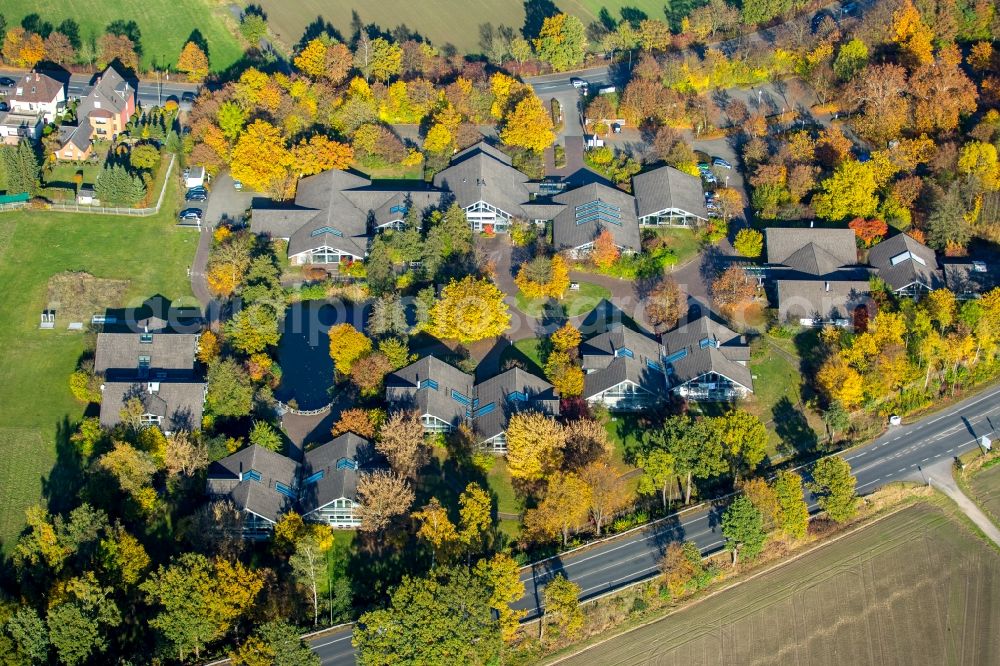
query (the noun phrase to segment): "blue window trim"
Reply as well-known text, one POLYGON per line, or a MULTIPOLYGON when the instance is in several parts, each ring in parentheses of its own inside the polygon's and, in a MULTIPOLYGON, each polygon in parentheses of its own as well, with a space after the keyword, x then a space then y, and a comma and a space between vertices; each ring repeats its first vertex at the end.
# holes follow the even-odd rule
POLYGON ((319 228, 312 231, 310 235, 312 237, 314 237, 325 234, 331 234, 339 237, 343 237, 343 233, 339 230, 329 226, 324 226, 319 228))
POLYGON ((626 347, 621 347, 623 348, 618 348, 615 352, 615 357, 623 357, 634 358, 634 354, 632 350, 626 347))
POLYGON ((400 213, 404 215, 406 214, 408 210, 406 206, 402 204, 398 204, 392 206, 389 211, 391 213, 400 213))
POLYGON ((477 409, 473 414, 473 418, 478 418, 491 412, 495 409, 496 405, 495 402, 490 402, 477 409))
POLYGON ((420 381, 419 385, 419 389, 430 388, 437 390, 439 389, 439 385, 435 380, 431 379, 425 379, 420 381))
POLYGON ((688 352, 686 348, 684 348, 668 356, 664 360, 664 362, 669 364, 680 360, 686 357, 688 352))
POLYGON ((325 474, 325 470, 321 470, 305 478, 302 482, 302 486, 313 484, 324 478, 325 474))
POLYGON ((275 482, 275 490, 279 493, 288 497, 292 499, 296 499, 296 494, 294 490, 288 486, 284 484, 279 482, 275 482))
POLYGON ((262 478, 260 473, 257 470, 251 469, 242 474, 241 481, 252 480, 257 482, 261 482, 262 478))
POLYGON ((344 457, 342 457, 337 460, 336 467, 339 470, 344 470, 348 469, 353 470, 358 470, 358 465, 356 461, 352 459, 344 457))
POLYGON ((515 402, 528 402, 528 397, 525 392, 519 391, 513 391, 509 393, 508 392, 507 397, 508 401, 515 402))
POLYGON ((472 404, 472 400, 463 394, 456 390, 452 388, 451 393, 452 399, 459 403, 468 407, 472 404))
POLYGON ((661 364, 657 362, 650 359, 646 359, 646 363, 649 368, 657 371, 662 372, 663 368, 661 364))

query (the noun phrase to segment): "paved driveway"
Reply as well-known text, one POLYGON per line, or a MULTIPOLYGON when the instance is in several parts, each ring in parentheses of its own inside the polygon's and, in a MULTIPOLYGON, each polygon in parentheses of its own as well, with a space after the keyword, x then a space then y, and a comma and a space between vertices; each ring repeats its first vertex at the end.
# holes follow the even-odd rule
POLYGON ((242 220, 247 210, 251 207, 254 197, 259 195, 253 192, 245 190, 236 190, 233 185, 233 180, 229 174, 225 173, 217 177, 213 180, 208 203, 203 224, 209 228, 213 228, 223 219, 242 220))

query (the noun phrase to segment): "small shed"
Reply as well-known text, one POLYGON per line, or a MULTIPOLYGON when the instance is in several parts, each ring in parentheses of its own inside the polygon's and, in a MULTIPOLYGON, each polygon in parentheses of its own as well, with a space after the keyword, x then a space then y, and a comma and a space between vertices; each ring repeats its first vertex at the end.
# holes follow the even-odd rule
POLYGON ((77 203, 83 205, 90 205, 95 203, 95 194, 93 186, 81 186, 77 195, 77 203))
POLYGON ((198 187, 204 185, 205 179, 205 167, 200 165, 198 166, 191 166, 188 171, 187 175, 185 177, 185 184, 186 188, 198 187))
POLYGON ((586 135, 586 146, 589 148, 604 147, 604 140, 595 134, 596 135, 586 135))

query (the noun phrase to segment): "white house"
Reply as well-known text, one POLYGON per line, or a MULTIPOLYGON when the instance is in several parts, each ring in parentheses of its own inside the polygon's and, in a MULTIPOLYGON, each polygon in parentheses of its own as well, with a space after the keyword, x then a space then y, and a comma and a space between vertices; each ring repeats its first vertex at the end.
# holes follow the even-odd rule
POLYGON ((61 112, 66 103, 65 89, 61 82, 45 74, 35 72, 31 72, 18 78, 7 100, 12 111, 19 113, 33 115, 41 114, 46 123, 52 123, 57 115, 61 112))

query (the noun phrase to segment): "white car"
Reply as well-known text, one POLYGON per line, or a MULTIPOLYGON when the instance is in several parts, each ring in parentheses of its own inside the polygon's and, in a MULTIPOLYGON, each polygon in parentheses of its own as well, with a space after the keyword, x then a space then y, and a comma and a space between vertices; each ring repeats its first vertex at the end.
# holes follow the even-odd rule
POLYGON ((890 425, 894 426, 898 426, 902 424, 902 420, 900 416, 896 415, 891 415, 889 421, 890 425))
POLYGON ((581 89, 586 88, 590 85, 584 80, 576 77, 572 77, 570 81, 574 88, 581 89))

